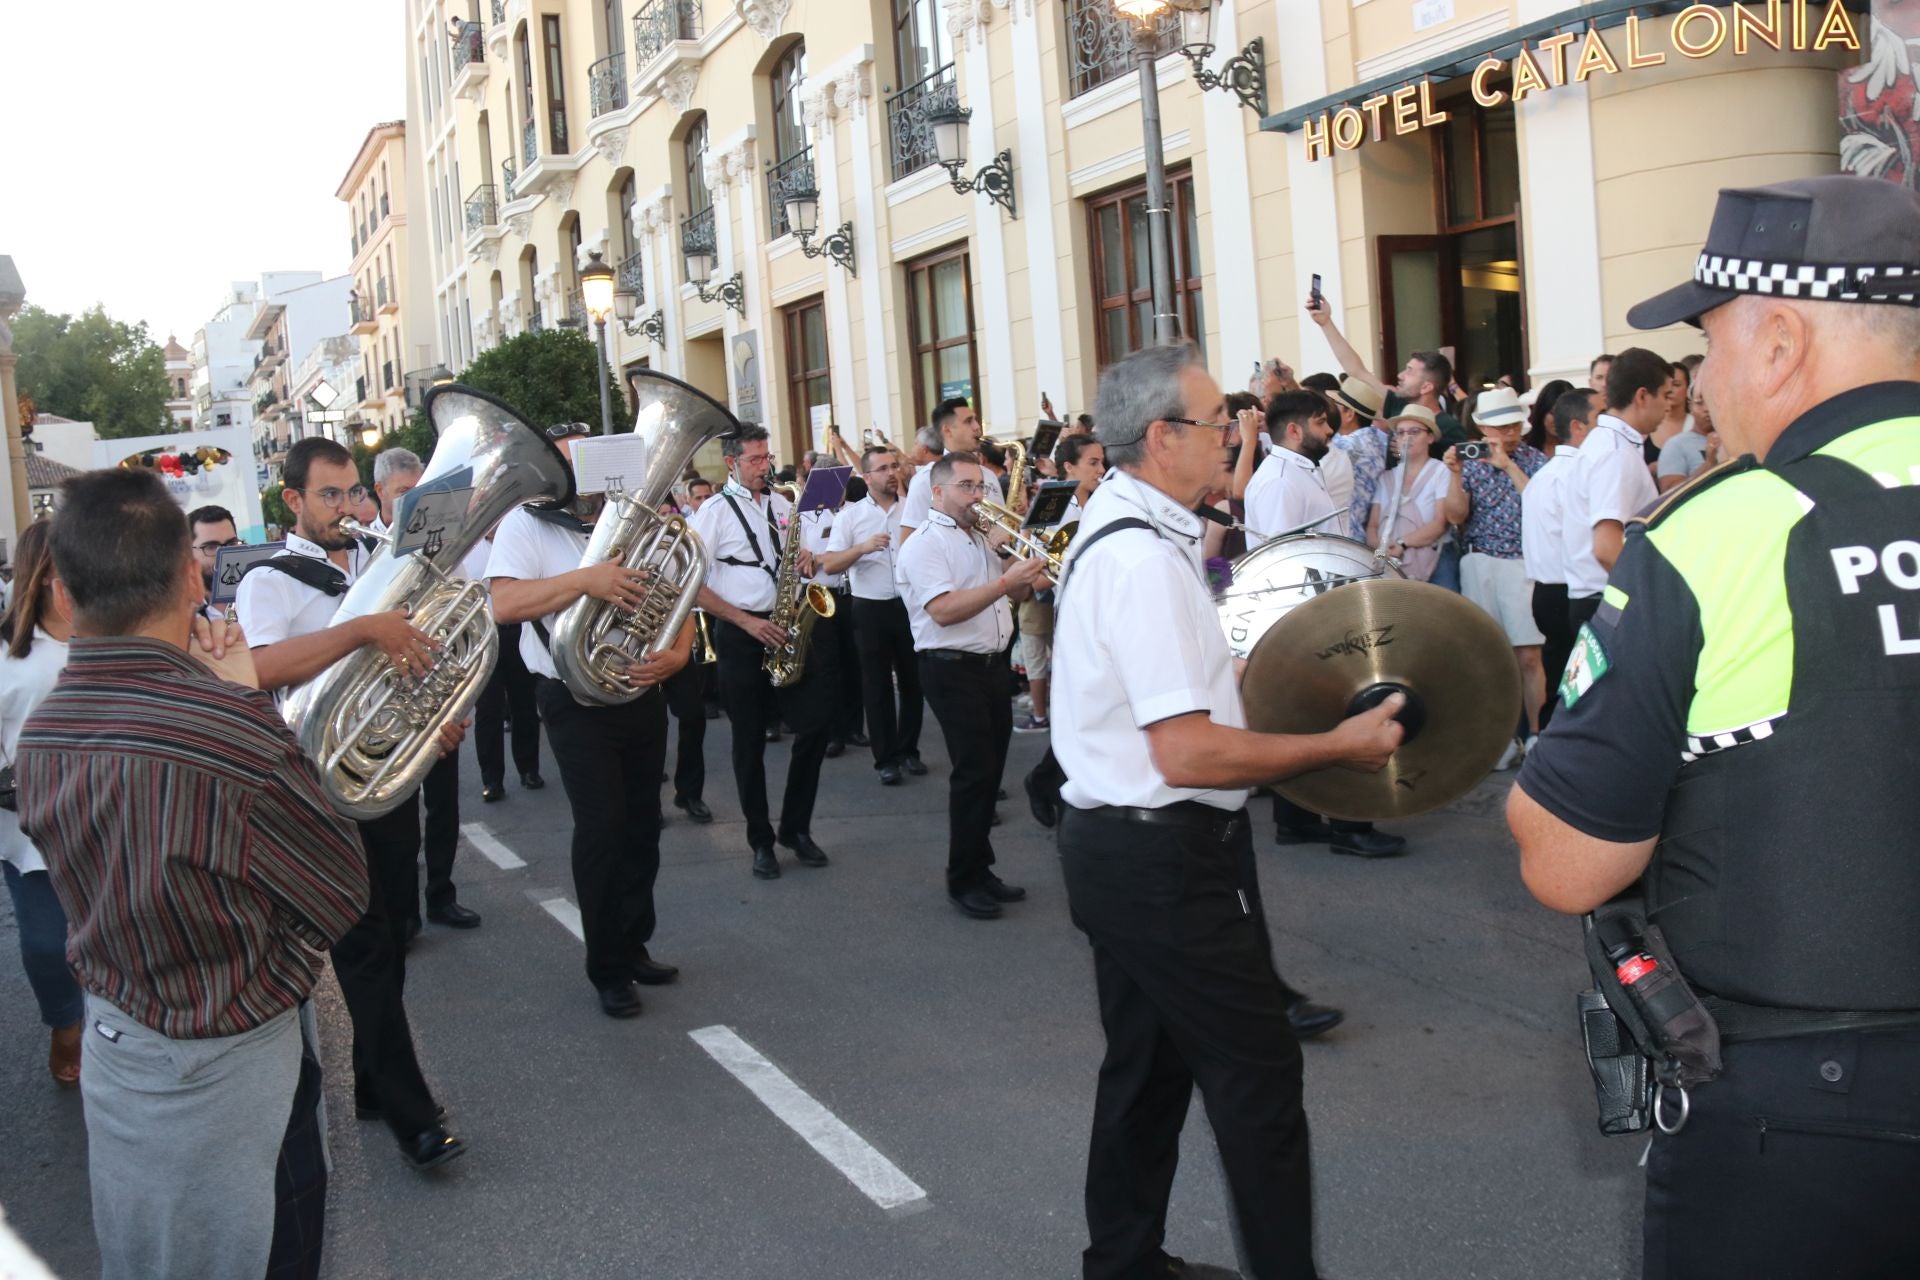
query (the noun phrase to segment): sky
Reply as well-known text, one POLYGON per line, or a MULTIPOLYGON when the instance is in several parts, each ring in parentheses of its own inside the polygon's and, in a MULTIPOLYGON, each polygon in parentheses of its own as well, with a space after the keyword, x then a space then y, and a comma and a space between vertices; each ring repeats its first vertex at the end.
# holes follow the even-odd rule
POLYGON ((31 305, 76 313, 98 302, 117 320, 146 322, 156 343, 175 332, 184 347, 219 306, 230 283, 278 270, 321 270, 329 277, 345 273, 351 258, 347 206, 333 195, 370 127, 405 117, 405 0, 328 0, 316 6, 273 0, 178 0, 170 5, 113 0, 82 8, 64 0, 0 0, 0 62, 5 65, 7 123, 0 202, 0 255, 11 255, 31 305))

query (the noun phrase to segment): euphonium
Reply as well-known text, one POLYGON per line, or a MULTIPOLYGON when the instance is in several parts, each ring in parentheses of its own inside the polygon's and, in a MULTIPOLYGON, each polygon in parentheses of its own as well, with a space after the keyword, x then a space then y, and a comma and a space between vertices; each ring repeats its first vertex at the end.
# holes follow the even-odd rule
POLYGON ((646 443, 647 469, 639 484, 620 494, 610 494, 583 555, 582 568, 615 559, 648 576, 644 600, 631 611, 586 595, 562 612, 553 629, 550 648, 558 675, 579 702, 603 705, 630 703, 645 690, 627 683, 626 668, 672 646, 693 607, 705 575, 705 554, 699 540, 681 515, 662 517, 657 510, 701 446, 737 431, 739 423, 728 410, 697 389, 664 374, 643 369, 630 374, 637 408, 634 430, 646 443))
POLYGON ((1027 504, 1028 489, 1027 448, 1025 442, 1018 440, 996 440, 983 435, 980 442, 984 445, 991 445, 1004 451, 1006 474, 1005 495, 1007 508, 1016 512, 1024 510, 1027 504))
MULTIPOLYGON (((790 519, 776 578, 776 595, 769 619, 783 629, 787 638, 783 645, 768 651, 762 665, 775 687, 788 687, 802 678, 812 628, 817 617, 833 617, 836 607, 834 596, 825 586, 804 580, 800 575, 798 558, 802 539, 802 524, 796 512, 790 519)), ((798 486, 770 485, 771 489, 779 493, 797 507, 798 486)))
POLYGON ((1049 565, 1048 576, 1058 583, 1062 573, 1064 556, 1078 527, 1078 521, 1069 522, 1047 535, 1037 536, 1023 528, 1023 518, 1010 509, 986 500, 980 500, 971 505, 978 524, 997 526, 1010 536, 1012 545, 1023 559, 1042 555, 1049 565))
POLYGON ((467 553, 510 511, 528 501, 567 500, 573 495, 571 473, 557 448, 503 403, 455 383, 431 389, 425 408, 439 440, 416 488, 400 504, 386 546, 379 549, 343 598, 336 620, 406 608, 412 624, 440 645, 430 669, 419 677, 401 673, 377 648, 361 647, 289 693, 283 710, 339 812, 359 820, 375 819, 399 806, 441 757, 439 735, 445 725, 464 719, 477 701, 497 657, 498 639, 485 585, 456 576, 467 553), (401 556, 392 552, 422 500, 441 493, 465 493, 465 517, 452 537, 401 556))

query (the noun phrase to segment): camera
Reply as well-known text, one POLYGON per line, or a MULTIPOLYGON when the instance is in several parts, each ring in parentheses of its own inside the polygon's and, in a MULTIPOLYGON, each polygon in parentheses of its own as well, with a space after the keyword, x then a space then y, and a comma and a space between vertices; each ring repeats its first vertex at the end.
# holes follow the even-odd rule
POLYGON ((1491 454, 1491 447, 1485 441, 1468 441, 1456 446, 1456 456, 1459 461, 1487 460, 1491 454))

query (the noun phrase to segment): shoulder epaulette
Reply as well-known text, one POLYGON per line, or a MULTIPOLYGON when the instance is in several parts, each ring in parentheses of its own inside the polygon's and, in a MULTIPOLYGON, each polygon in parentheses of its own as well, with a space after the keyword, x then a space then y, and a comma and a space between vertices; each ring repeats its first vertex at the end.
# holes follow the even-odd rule
POLYGON ((1636 525, 1651 529, 1656 527, 1680 506, 1726 479, 1759 468, 1761 464, 1751 454, 1728 460, 1689 478, 1679 486, 1665 494, 1629 522, 1630 527, 1636 525))

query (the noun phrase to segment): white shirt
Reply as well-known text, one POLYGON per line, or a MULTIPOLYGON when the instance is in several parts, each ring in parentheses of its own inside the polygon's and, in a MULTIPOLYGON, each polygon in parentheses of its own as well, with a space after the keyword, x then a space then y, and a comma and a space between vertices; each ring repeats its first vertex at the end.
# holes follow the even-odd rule
POLYGON ((780 549, 784 544, 790 504, 777 494, 763 494, 757 501, 730 482, 723 491, 705 502, 689 523, 705 545, 707 560, 706 586, 737 608, 756 613, 768 613, 774 605, 780 549), (753 540, 747 536, 740 516, 753 531, 753 540), (758 541, 758 554, 752 544, 758 541))
MULTIPOLYGON (((0 753, 5 757, 0 763, 9 767, 15 762, 18 740, 25 723, 34 709, 52 690, 67 659, 68 643, 53 639, 42 629, 36 627, 32 644, 26 655, 15 659, 0 649, 0 753)), ((21 875, 47 869, 42 854, 21 830, 16 812, 0 809, 0 861, 10 862, 21 875)))
MULTIPOLYGON (((239 584, 234 605, 250 646, 256 648, 310 635, 331 626, 343 597, 330 595, 274 568, 262 567, 247 573, 239 584)), ((323 547, 291 532, 286 537, 286 553, 333 563, 323 547)), ((346 582, 351 586, 372 556, 356 541, 347 554, 346 582)))
POLYGON ((1449 472, 1439 459, 1430 457, 1408 485, 1409 463, 1404 459, 1398 467, 1382 472, 1382 483, 1376 490, 1373 508, 1379 510, 1384 521, 1386 508, 1392 497, 1392 485, 1404 486, 1394 530, 1381 530, 1385 542, 1404 542, 1405 536, 1433 521, 1437 515, 1448 488, 1449 472))
POLYGON ((1172 787, 1152 763, 1145 730, 1158 721, 1199 711, 1227 727, 1244 728, 1246 721, 1230 653, 1204 574, 1204 524, 1170 497, 1123 471, 1108 479, 1089 501, 1076 542, 1083 549, 1101 526, 1126 517, 1149 519, 1156 530, 1125 530, 1103 539, 1084 556, 1070 550, 1064 584, 1057 597, 1050 711, 1054 727, 1051 743, 1068 778, 1061 796, 1080 809, 1099 806, 1162 807, 1190 799, 1234 813, 1246 805, 1246 789, 1207 791, 1172 787))
POLYGON ((829 551, 847 552, 883 530, 891 536, 886 548, 864 554, 847 570, 853 597, 873 601, 893 599, 900 595, 895 580, 895 563, 900 547, 900 536, 904 502, 897 498, 890 507, 884 509, 870 496, 843 507, 834 522, 829 551))
MULTIPOLYGON (((928 464, 917 471, 910 482, 907 493, 902 502, 904 508, 900 521, 902 527, 916 529, 926 524, 931 510, 931 471, 934 464, 928 464)), ((982 467, 983 480, 988 489, 981 497, 1004 505, 1004 489, 1000 480, 993 472, 982 467)))
MULTIPOLYGON (((1321 468, 1301 454, 1280 447, 1272 452, 1258 467, 1249 483, 1245 499, 1247 526, 1267 534, 1282 534, 1338 510, 1328 489, 1321 468)), ((1313 532, 1338 532, 1331 520, 1313 532)), ((1249 534, 1250 546, 1258 544, 1249 534)))
MULTIPOLYGON (((1330 448, 1318 465, 1323 482, 1336 511, 1345 511, 1350 508, 1355 480, 1352 462, 1345 450, 1340 448, 1330 448)), ((1344 534, 1350 533, 1350 521, 1335 519, 1317 531, 1344 534)))
POLYGON ((845 573, 827 573, 818 569, 817 561, 829 548, 839 513, 824 509, 816 509, 799 515, 803 547, 816 558, 816 571, 810 580, 837 591, 843 586, 846 580, 845 573))
MULTIPOLYGON (((486 571, 490 578, 508 578, 523 581, 536 581, 557 577, 579 568, 588 542, 588 537, 562 525, 534 517, 525 507, 511 512, 498 527, 486 571)), ((531 621, 521 626, 520 653, 528 671, 536 675, 559 678, 549 651, 531 621)), ((550 636, 557 623, 560 610, 539 619, 550 636)))
POLYGON ((1646 465, 1641 434, 1612 414, 1600 414, 1581 447, 1563 489, 1563 530, 1569 598, 1587 598, 1601 593, 1609 575, 1593 554, 1593 527, 1605 519, 1625 523, 1658 498, 1657 487, 1646 465))
POLYGON ((1574 467, 1578 451, 1572 445, 1560 445, 1542 468, 1534 474, 1521 494, 1523 558, 1528 578, 1535 582, 1564 585, 1567 580, 1567 557, 1564 526, 1565 485, 1574 467))
POLYGON ((1001 564, 982 534, 961 529, 953 520, 937 510, 929 510, 926 527, 899 553, 898 569, 917 651, 948 649, 983 654, 1001 653, 1011 644, 1013 624, 1011 607, 1004 595, 973 616, 951 625, 939 625, 926 610, 929 602, 945 593, 987 585, 1001 576, 1001 564))

